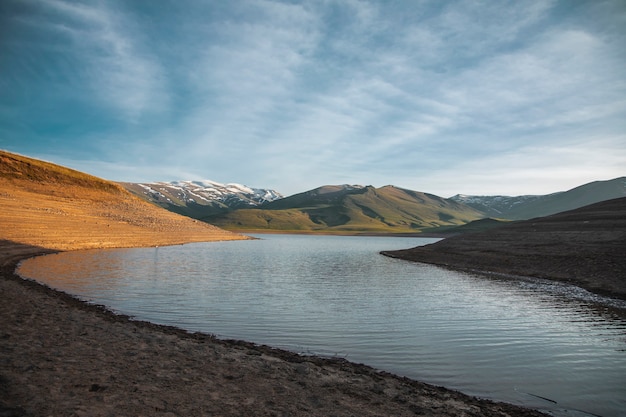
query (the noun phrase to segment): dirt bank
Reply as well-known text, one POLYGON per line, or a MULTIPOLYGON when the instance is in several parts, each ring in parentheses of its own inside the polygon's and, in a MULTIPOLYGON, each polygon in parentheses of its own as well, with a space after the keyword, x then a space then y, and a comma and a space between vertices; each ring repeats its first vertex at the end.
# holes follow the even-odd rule
POLYGON ((513 275, 537 277, 567 282, 596 293, 626 299, 626 224, 626 197, 603 202, 551 216, 520 222, 479 233, 473 233, 448 238, 434 244, 405 250, 382 252, 388 256, 449 267, 477 271, 486 271, 513 275))
POLYGON ((188 333, 179 329, 135 321, 83 303, 67 295, 15 276, 13 272, 18 259, 49 250, 4 241, 1 246, 0 317, 0 416, 232 416, 391 416, 540 416, 538 412, 509 405, 476 399, 457 392, 420 383, 342 360, 308 357, 243 342, 217 340, 208 335, 188 333))

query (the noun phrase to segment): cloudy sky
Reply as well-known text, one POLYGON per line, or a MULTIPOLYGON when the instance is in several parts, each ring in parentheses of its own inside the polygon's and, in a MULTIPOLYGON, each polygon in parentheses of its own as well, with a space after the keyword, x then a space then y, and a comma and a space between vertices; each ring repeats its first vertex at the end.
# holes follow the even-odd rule
POLYGON ((587 182, 626 176, 626 3, 622 0, 504 1, 376 0, 187 0, 92 0, 1 0, 0 5, 0 148, 65 165, 112 180, 137 182, 203 179, 274 189, 287 195, 329 184, 393 185, 448 197, 454 194, 543 194, 572 188, 587 182))

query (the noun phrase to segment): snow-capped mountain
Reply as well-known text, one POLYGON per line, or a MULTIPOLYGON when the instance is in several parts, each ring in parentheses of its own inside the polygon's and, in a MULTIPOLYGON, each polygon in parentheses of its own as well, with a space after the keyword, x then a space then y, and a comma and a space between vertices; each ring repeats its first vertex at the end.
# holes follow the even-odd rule
POLYGON ((175 212, 199 219, 209 215, 234 209, 247 208, 254 208, 262 204, 284 198, 281 194, 274 190, 254 188, 239 184, 233 183, 224 184, 209 180, 185 181, 142 183, 123 183, 122 185, 130 191, 146 200, 175 212))
POLYGON ((465 204, 478 210, 484 213, 490 217, 501 218, 508 218, 509 214, 510 213, 518 208, 535 201, 542 200, 545 196, 535 195, 509 196, 482 196, 458 194, 450 198, 450 200, 465 204))
MULTIPOLYGON (((267 210, 279 210, 289 208, 297 203, 298 207, 310 207, 323 201, 333 204, 348 194, 366 194, 371 187, 356 185, 329 185, 285 198, 278 192, 270 189, 260 189, 234 183, 224 184, 208 180, 201 181, 184 181, 141 183, 121 183, 126 189, 148 201, 174 212, 198 219, 207 220, 221 214, 235 210, 261 207, 267 210)), ((477 196, 458 194, 448 199, 443 199, 468 206, 488 217, 511 220, 527 219, 549 215, 606 200, 626 196, 626 176, 610 180, 592 182, 566 191, 545 195, 500 196, 477 196)), ((379 211, 364 209, 369 215, 379 211)))

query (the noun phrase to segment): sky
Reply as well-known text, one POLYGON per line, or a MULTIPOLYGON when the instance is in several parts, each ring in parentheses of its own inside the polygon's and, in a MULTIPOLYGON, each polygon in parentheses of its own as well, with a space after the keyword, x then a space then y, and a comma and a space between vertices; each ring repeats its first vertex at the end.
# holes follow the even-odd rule
POLYGON ((329 184, 391 185, 450 198, 453 194, 496 195, 544 194, 567 190, 592 181, 612 179, 626 175, 626 0, 456 1, 426 0, 237 0, 90 0, 1 0, 0 5, 0 149, 60 164, 114 181, 144 182, 204 179, 273 189, 287 196, 329 184))

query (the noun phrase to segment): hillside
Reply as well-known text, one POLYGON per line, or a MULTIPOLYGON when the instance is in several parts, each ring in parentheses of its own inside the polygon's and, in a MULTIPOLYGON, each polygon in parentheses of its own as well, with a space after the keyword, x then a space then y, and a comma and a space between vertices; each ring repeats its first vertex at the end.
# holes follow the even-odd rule
POLYGON ((486 216, 512 220, 522 220, 549 215, 578 208, 598 202, 626 196, 626 176, 605 181, 596 181, 576 187, 570 190, 546 195, 502 196, 479 196, 455 195, 451 199, 458 202, 466 204, 482 212, 486 216))
POLYGON ((3 151, 0 152, 0 239, 17 243, 53 250, 166 245, 190 242, 241 239, 245 237, 158 208, 130 194, 118 184, 60 166, 3 151))
POLYGON ((607 181, 595 181, 567 191, 544 195, 502 196, 475 196, 458 194, 446 200, 433 195, 391 186, 378 188, 355 185, 327 185, 285 198, 275 190, 249 187, 236 183, 223 184, 208 180, 141 183, 119 183, 126 189, 145 200, 173 212, 204 221, 231 230, 293 232, 360 233, 462 233, 477 227, 484 227, 485 223, 454 231, 450 229, 476 219, 489 218, 504 220, 520 220, 549 215, 605 200, 626 196, 626 176, 607 181), (371 198, 377 192, 377 198, 371 198))
POLYGON ((256 209, 238 210, 221 215, 211 216, 202 219, 208 222, 230 230, 262 231, 266 230, 283 231, 353 233, 358 232, 383 233, 419 233, 422 229, 444 226, 460 225, 484 217, 481 213, 463 204, 448 200, 429 194, 388 186, 377 188, 366 186, 335 185, 322 187, 265 204, 256 209))
POLYGON ((273 190, 253 188, 234 183, 224 184, 208 180, 200 181, 185 181, 138 183, 119 183, 125 188, 132 193, 143 199, 173 212, 198 219, 232 210, 246 208, 253 208, 265 203, 282 198, 281 194, 273 190))
POLYGON ((554 279, 572 283, 594 292, 608 294, 626 299, 626 222, 626 197, 598 203, 574 210, 531 220, 516 222, 483 232, 466 234, 445 239, 434 244, 405 250, 384 252, 385 255, 415 261, 435 264, 449 267, 554 279))
POLYGON ((435 236, 440 237, 449 237, 461 234, 481 232, 495 228, 497 228, 510 223, 510 221, 493 219, 494 218, 482 218, 484 219, 475 220, 459 226, 440 227, 424 230, 425 234, 431 233, 435 236))

